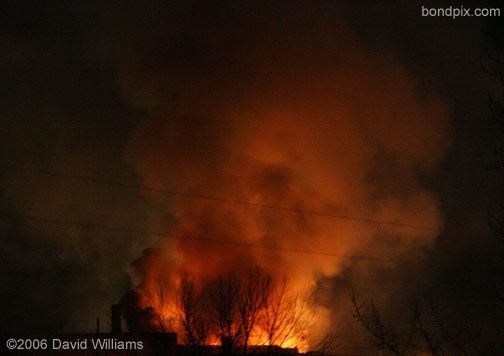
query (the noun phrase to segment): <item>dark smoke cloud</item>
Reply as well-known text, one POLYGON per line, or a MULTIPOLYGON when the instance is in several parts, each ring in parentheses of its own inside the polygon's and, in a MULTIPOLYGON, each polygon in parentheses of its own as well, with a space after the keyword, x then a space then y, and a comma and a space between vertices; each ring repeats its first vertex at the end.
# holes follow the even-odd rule
POLYGON ((12 166, 36 170, 61 172, 88 177, 96 177, 135 183, 135 174, 122 159, 124 144, 143 115, 124 102, 118 94, 114 63, 94 54, 98 43, 96 13, 92 17, 87 8, 68 3, 21 1, 2 3, 1 40, 1 105, 1 187, 2 215, 1 220, 2 248, 0 253, 2 284, 2 331, 39 332, 89 330, 93 328, 95 315, 105 318, 111 300, 117 300, 130 285, 127 269, 130 262, 150 241, 146 236, 30 220, 18 215, 39 217, 69 222, 82 222, 91 224, 141 228, 147 220, 146 211, 150 207, 136 192, 115 190, 105 186, 4 169, 12 166))

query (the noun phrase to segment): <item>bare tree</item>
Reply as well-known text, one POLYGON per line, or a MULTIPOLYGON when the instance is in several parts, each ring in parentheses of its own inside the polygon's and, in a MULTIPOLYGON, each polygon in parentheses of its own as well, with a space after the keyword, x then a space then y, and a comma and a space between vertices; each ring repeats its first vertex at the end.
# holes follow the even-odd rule
POLYGON ((258 269, 255 269, 248 274, 245 283, 242 284, 238 294, 237 299, 239 314, 239 321, 240 327, 243 333, 243 340, 242 345, 243 353, 246 354, 248 350, 248 346, 251 334, 258 323, 261 314, 267 306, 273 290, 273 279, 271 275, 258 269))
POLYGON ((311 312, 309 309, 309 302, 307 297, 298 292, 288 294, 287 280, 283 277, 280 282, 276 284, 274 290, 270 295, 264 309, 264 316, 262 324, 262 328, 266 331, 267 335, 268 344, 281 346, 296 335, 303 335, 313 322, 311 312))
POLYGON ((314 300, 308 295, 290 291, 285 278, 276 283, 272 275, 259 269, 254 269, 240 278, 233 275, 218 278, 215 284, 207 284, 205 288, 209 294, 199 293, 193 279, 183 275, 177 292, 177 305, 180 323, 185 335, 186 344, 196 350, 202 350, 202 346, 208 341, 210 336, 218 336, 225 354, 238 353, 243 354, 254 353, 257 349, 251 349, 251 340, 258 338, 264 340, 262 344, 253 346, 266 346, 271 355, 280 352, 286 343, 294 339, 299 342, 316 341, 315 349, 320 355, 335 345, 336 336, 328 334, 317 340, 313 332, 315 321, 313 312, 314 300))
POLYGON ((236 276, 220 277, 217 283, 216 288, 212 296, 215 322, 217 327, 222 344, 228 343, 233 349, 239 346, 245 355, 248 351, 250 339, 258 323, 267 304, 273 288, 273 277, 257 268, 246 275, 242 282, 236 276))
MULTIPOLYGON (((287 281, 284 277, 277 284, 271 274, 255 268, 239 281, 236 277, 219 278, 213 298, 214 317, 221 341, 230 343, 233 350, 239 348, 243 354, 249 353, 251 336, 262 337, 264 341, 263 346, 267 345, 270 351, 278 349, 295 337, 300 341, 305 341, 308 334, 311 334, 315 321, 313 315, 311 298, 301 293, 289 293, 287 281), (264 334, 258 335, 259 330, 264 334)), ((329 346, 329 336, 319 345, 329 346)))
POLYGON ((191 347, 194 351, 200 348, 205 342, 209 334, 209 328, 204 313, 200 294, 196 291, 196 287, 193 279, 186 275, 183 275, 181 279, 177 301, 177 308, 178 306, 180 320, 185 334, 185 341, 187 345, 191 347))
POLYGON ((287 295, 287 282, 286 278, 283 278, 280 283, 277 284, 274 291, 270 296, 267 304, 264 310, 264 317, 262 323, 262 328, 266 331, 268 344, 271 345, 282 345, 286 340, 292 336, 294 326, 289 325, 288 319, 294 309, 292 305, 291 301, 287 295))
POLYGON ((273 354, 280 350, 275 346, 284 346, 295 338, 299 342, 305 342, 309 340, 311 351, 318 355, 322 355, 329 350, 334 350, 337 346, 338 333, 329 333, 315 336, 313 330, 318 328, 316 319, 313 310, 315 307, 315 301, 311 294, 297 291, 293 291, 289 288, 287 279, 284 277, 274 284, 271 293, 269 293, 268 300, 262 313, 261 324, 261 329, 266 332, 269 353, 273 354))
POLYGON ((401 333, 386 325, 376 305, 372 300, 367 303, 358 301, 352 290, 353 316, 358 322, 369 334, 372 345, 398 356, 414 355, 419 352, 426 352, 430 355, 469 355, 469 347, 473 350, 473 354, 481 354, 481 347, 477 342, 481 329, 461 325, 457 328, 447 326, 439 312, 438 307, 431 299, 427 300, 427 308, 422 309, 418 303, 413 307, 408 327, 401 333))
POLYGON ((237 321, 239 317, 239 309, 238 298, 241 288, 241 283, 236 277, 232 276, 220 277, 219 278, 212 294, 212 301, 213 321, 216 327, 222 345, 228 345, 228 347, 232 349, 241 342, 243 335, 243 330, 237 321))
POLYGON ((328 352, 334 350, 339 346, 338 342, 339 336, 340 338, 339 332, 335 332, 337 333, 329 333, 324 335, 318 340, 317 340, 316 344, 312 346, 313 352, 317 355, 322 356, 326 354, 328 352))
POLYGON ((370 311, 368 315, 364 310, 365 302, 358 301, 354 291, 352 291, 351 299, 353 307, 353 315, 363 328, 369 332, 372 344, 381 349, 385 349, 395 355, 404 356, 408 350, 411 340, 410 336, 407 341, 402 347, 399 343, 396 333, 385 325, 380 314, 373 301, 370 302, 370 311))

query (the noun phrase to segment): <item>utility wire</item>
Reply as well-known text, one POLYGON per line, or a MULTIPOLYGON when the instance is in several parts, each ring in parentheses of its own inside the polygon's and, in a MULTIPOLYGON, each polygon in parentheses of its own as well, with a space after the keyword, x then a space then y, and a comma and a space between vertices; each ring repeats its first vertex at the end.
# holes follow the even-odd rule
POLYGON ((19 214, 8 214, 0 213, 0 216, 5 218, 31 220, 50 224, 54 224, 84 228, 104 230, 153 236, 160 237, 168 237, 184 241, 193 241, 203 243, 211 243, 236 246, 254 249, 274 250, 275 251, 301 254, 322 256, 364 261, 378 263, 393 264, 414 267, 432 267, 441 269, 455 267, 450 265, 438 265, 423 263, 390 259, 362 255, 342 254, 293 248, 263 245, 224 239, 209 238, 200 236, 196 237, 186 235, 154 232, 140 229, 132 229, 120 227, 116 227, 90 223, 78 222, 49 218, 19 214))
MULTIPOLYGON (((416 225, 389 221, 385 221, 349 215, 337 214, 311 210, 307 210, 290 207, 277 206, 268 204, 256 203, 244 200, 226 198, 195 193, 183 192, 175 190, 164 189, 124 183, 96 178, 85 177, 65 173, 31 169, 11 166, 2 166, 3 169, 14 171, 61 178, 66 179, 83 182, 88 182, 129 189, 157 192, 179 197, 211 201, 219 203, 261 208, 277 211, 299 214, 303 214, 321 217, 337 219, 377 226, 387 226, 414 230, 444 234, 456 234, 465 236, 480 237, 488 237, 486 234, 473 232, 456 232, 429 226, 416 225)), ((463 240, 450 240, 453 241, 465 241, 463 240)))

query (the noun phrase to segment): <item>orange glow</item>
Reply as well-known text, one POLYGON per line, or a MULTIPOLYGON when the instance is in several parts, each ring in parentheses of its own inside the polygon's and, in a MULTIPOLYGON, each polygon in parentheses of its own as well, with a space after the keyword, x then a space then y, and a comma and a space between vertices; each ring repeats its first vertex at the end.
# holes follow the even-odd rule
MULTIPOLYGON (((362 280, 370 284, 375 283, 372 277, 373 266, 345 256, 357 254, 401 260, 405 256, 416 259, 424 248, 433 244, 442 221, 436 195, 421 187, 417 176, 419 172, 429 172, 443 156, 448 141, 446 137, 446 106, 436 98, 420 94, 411 74, 392 58, 383 59, 380 66, 372 65, 367 52, 351 39, 342 36, 341 42, 350 44, 342 59, 339 52, 326 52, 313 67, 297 66, 280 71, 262 70, 267 67, 259 49, 250 55, 255 72, 249 76, 258 82, 239 94, 223 89, 225 94, 193 104, 192 97, 185 98, 187 112, 152 111, 153 118, 138 135, 140 143, 135 146, 133 161, 140 177, 146 186, 190 193, 177 195, 149 192, 147 196, 157 206, 166 200, 166 236, 159 241, 155 250, 144 255, 137 266, 138 288, 146 296, 141 305, 150 306, 179 333, 183 334, 173 294, 179 284, 178 275, 191 275, 198 291, 206 296, 220 276, 237 275, 247 284, 247 271, 257 268, 271 275, 277 281, 285 276, 289 280, 287 295, 313 292, 321 278, 339 278, 346 269, 353 268, 363 275, 362 280), (435 229, 403 229, 387 225, 369 224, 370 220, 431 227, 435 229), (166 305, 156 296, 160 288, 171 292, 166 305), (285 250, 311 251, 315 254, 293 253, 285 250), (306 212, 323 212, 336 218, 306 212)), ((339 322, 339 313, 333 305, 330 312, 323 306, 300 306, 314 321, 310 332, 321 334, 339 322)), ((279 344, 309 349, 309 336, 297 331, 279 344)), ((268 344, 264 330, 255 327, 251 341, 258 344, 268 344)), ((280 58, 288 57, 290 53, 281 53, 280 58)), ((396 268, 385 264, 379 268, 396 268)), ((302 45, 292 51, 302 51, 302 45)))
MULTIPOLYGON (((184 335, 185 331, 181 319, 182 317, 181 312, 176 303, 176 296, 172 293, 166 293, 164 289, 159 289, 155 292, 145 294, 141 302, 144 308, 149 307, 153 307, 158 317, 153 320, 153 326, 160 331, 173 331, 180 335, 184 335)), ((248 343, 250 347, 272 345, 287 348, 297 348, 300 352, 308 351, 308 344, 304 337, 297 335, 295 330, 289 331, 282 330, 273 340, 268 337, 267 325, 260 323, 265 319, 264 311, 257 320, 257 324, 253 329, 248 343)), ((311 305, 303 298, 296 298, 294 303, 284 305, 285 310, 280 310, 279 313, 285 313, 283 317, 290 313, 299 319, 296 325, 286 325, 290 321, 285 321, 285 325, 278 326, 283 328, 306 327, 313 327, 317 321, 315 318, 315 311, 311 305), (293 308, 293 310, 287 310, 287 308, 293 308)), ((205 339, 204 344, 212 346, 221 346, 221 341, 217 333, 209 333, 205 339)), ((271 303, 274 303, 279 293, 289 293, 292 287, 288 289, 275 289, 276 294, 271 295, 271 303)), ((171 285, 174 291, 180 287, 180 276, 177 276, 171 285)), ((286 294, 280 297, 287 301, 290 296, 286 294)))

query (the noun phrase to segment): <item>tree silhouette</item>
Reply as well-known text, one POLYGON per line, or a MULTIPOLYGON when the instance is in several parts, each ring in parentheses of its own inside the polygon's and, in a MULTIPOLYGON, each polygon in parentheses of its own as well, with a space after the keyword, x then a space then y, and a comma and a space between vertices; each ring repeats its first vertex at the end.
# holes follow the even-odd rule
POLYGON ((181 279, 179 289, 177 301, 177 307, 179 311, 179 318, 185 334, 185 343, 192 348, 193 353, 197 353, 208 338, 209 332, 209 327, 205 317, 202 301, 202 296, 197 292, 194 280, 187 275, 184 274, 181 279))
POLYGON ((232 350, 234 349, 236 345, 240 344, 243 337, 243 330, 238 322, 239 318, 239 308, 238 299, 241 288, 241 283, 239 279, 234 276, 229 276, 225 277, 219 277, 211 297, 212 303, 211 307, 213 314, 213 322, 216 326, 219 336, 222 345, 232 350))
POLYGON ((247 274, 246 283, 241 284, 237 297, 238 311, 240 328, 243 334, 243 339, 242 346, 244 355, 247 353, 251 334, 258 323, 261 314, 267 307, 273 291, 273 279, 271 275, 263 272, 259 269, 255 269, 247 274))
POLYGON ((262 327, 266 332, 269 345, 277 345, 282 346, 296 335, 304 335, 306 331, 312 328, 314 323, 313 317, 309 308, 311 304, 308 297, 299 292, 288 293, 288 280, 284 277, 274 286, 274 290, 270 295, 264 309, 264 317, 262 320, 262 327))

